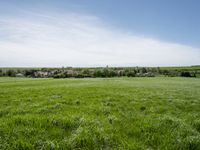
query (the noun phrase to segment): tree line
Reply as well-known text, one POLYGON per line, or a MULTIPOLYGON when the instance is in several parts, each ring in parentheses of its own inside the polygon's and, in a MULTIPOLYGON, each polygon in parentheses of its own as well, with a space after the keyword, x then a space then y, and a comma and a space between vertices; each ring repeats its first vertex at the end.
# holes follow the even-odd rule
POLYGON ((89 77, 91 78, 100 77, 104 78, 109 77, 121 77, 125 76, 130 77, 153 77, 157 76, 180 77, 194 77, 199 76, 200 72, 200 70, 196 70, 188 69, 185 70, 181 69, 165 69, 158 67, 112 67, 92 68, 81 68, 64 67, 60 68, 40 68, 36 69, 30 68, 19 69, 13 68, 1 68, 0 71, 0 76, 15 77, 28 77, 43 78, 41 77, 50 78, 72 78, 70 77, 79 78, 84 78, 89 77))

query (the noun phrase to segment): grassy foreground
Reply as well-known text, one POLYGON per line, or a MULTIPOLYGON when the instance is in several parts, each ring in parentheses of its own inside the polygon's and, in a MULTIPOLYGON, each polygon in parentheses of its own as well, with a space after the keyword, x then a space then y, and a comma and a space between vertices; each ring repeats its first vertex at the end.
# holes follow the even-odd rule
POLYGON ((22 150, 33 149, 163 149, 200 149, 200 79, 190 78, 169 78, 138 78, 82 79, 47 79, 15 78, 0 78, 0 149, 18 149, 22 150))

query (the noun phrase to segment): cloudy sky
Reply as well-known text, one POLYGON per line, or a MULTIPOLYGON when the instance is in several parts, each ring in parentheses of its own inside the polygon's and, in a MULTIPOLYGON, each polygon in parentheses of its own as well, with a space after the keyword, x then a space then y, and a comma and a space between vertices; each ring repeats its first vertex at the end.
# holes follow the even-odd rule
POLYGON ((169 66, 192 65, 200 65, 200 15, 200 1, 196 0, 169 0, 165 1, 157 0, 128 0, 124 1, 120 0, 103 0, 99 1, 89 0, 8 0, 4 1, 0 1, 0 67, 54 67, 69 66, 78 67, 101 66, 169 66))

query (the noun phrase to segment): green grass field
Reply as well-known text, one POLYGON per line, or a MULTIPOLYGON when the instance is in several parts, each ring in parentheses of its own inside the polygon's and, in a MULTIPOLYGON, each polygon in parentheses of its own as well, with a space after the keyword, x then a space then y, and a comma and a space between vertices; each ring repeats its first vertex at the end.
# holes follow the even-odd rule
POLYGON ((108 79, 104 78, 82 79, 44 79, 22 78, 0 78, 0 149, 18 149, 22 150, 33 149, 134 149, 158 149, 162 150, 167 149, 173 150, 174 149, 192 149, 200 149, 200 78, 157 78, 112 78, 108 79))

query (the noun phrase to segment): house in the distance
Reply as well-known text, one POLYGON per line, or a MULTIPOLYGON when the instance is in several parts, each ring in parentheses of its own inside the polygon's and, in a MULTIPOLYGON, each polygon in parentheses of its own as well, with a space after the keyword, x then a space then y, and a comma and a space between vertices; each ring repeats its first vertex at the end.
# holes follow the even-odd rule
POLYGON ((44 71, 36 71, 38 72, 34 72, 34 77, 48 77, 52 74, 50 72, 44 71))
POLYGON ((18 73, 14 76, 19 77, 23 77, 25 76, 21 73, 18 73))

